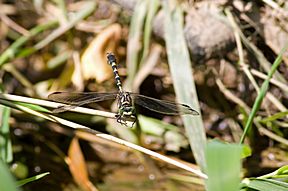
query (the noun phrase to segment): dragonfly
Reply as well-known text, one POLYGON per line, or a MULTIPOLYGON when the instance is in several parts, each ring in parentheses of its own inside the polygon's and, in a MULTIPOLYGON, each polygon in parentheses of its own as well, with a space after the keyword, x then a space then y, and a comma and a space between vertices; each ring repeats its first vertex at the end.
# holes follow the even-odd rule
POLYGON ((117 122, 123 125, 126 125, 126 119, 134 119, 132 127, 136 121, 137 117, 134 103, 154 112, 156 112, 167 115, 186 115, 184 114, 193 115, 199 115, 199 113, 188 105, 165 100, 161 100, 136 93, 125 91, 123 90, 121 80, 119 75, 118 70, 116 59, 113 53, 107 53, 107 61, 109 65, 111 65, 113 71, 118 92, 105 92, 101 93, 97 92, 55 92, 49 95, 47 99, 54 101, 64 103, 69 105, 61 106, 58 108, 53 110, 54 113, 58 113, 70 110, 72 108, 78 107, 84 105, 103 101, 108 100, 117 99, 118 112, 115 116, 117 122))

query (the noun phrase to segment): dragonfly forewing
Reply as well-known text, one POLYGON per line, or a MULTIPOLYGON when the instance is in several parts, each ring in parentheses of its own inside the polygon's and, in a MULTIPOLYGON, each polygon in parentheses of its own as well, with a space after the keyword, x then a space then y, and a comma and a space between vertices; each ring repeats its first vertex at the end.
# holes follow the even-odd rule
POLYGON ((114 99, 118 98, 117 97, 118 93, 106 93, 86 92, 81 92, 77 93, 73 92, 54 92, 48 96, 48 99, 54 101, 67 104, 69 105, 65 105, 61 106, 60 107, 53 110, 54 113, 58 113, 73 109, 74 108, 84 105, 97 102, 114 99))
POLYGON ((182 115, 186 114, 195 115, 199 115, 199 113, 195 110, 193 109, 189 106, 185 104, 182 104, 168 101, 164 100, 161 100, 145 96, 139 94, 131 93, 130 95, 133 97, 134 103, 146 108, 152 111, 164 114, 171 115, 182 115))

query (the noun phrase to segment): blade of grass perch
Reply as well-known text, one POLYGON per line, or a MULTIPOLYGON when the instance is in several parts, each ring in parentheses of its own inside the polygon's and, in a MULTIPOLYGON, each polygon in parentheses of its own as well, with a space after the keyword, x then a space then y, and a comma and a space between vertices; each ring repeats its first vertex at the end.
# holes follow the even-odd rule
MULTIPOLYGON (((66 104, 64 104, 50 101, 26 97, 8 94, 1 94, 0 92, 0 102, 3 101, 7 100, 13 102, 22 102, 30 104, 34 104, 40 106, 38 107, 43 106, 51 108, 57 108, 62 106, 66 104)), ((77 112, 85 114, 102 116, 108 118, 115 118, 115 113, 108 112, 104 111, 81 107, 75 107, 77 108, 72 108, 68 110, 70 111, 77 112)), ((40 111, 43 112, 43 110, 40 111)))
MULTIPOLYGON (((95 135, 104 139, 109 140, 114 142, 125 146, 138 151, 144 153, 153 157, 156 159, 158 159, 170 164, 178 167, 185 170, 195 174, 196 175, 204 179, 207 179, 207 175, 197 169, 195 169, 189 165, 186 164, 177 160, 175 160, 166 156, 153 151, 127 141, 121 139, 110 135, 108 134, 100 133, 102 134, 97 134, 95 135)), ((87 133, 82 131, 78 131, 77 130, 76 135, 81 138, 83 136, 83 132, 85 134, 87 133)), ((93 137, 92 135, 90 140, 93 141, 93 137)), ((86 134, 85 137, 86 138, 87 138, 86 134)))
MULTIPOLYGON (((183 16, 180 7, 175 7, 172 11, 170 5, 176 2, 173 0, 168 1, 164 1, 165 21, 165 39, 168 57, 169 66, 171 73, 173 81, 175 91, 179 102, 187 104, 191 106, 200 112, 194 80, 193 78, 191 64, 187 47, 185 42, 183 30, 183 16)), ((189 116, 182 116, 182 117, 191 148, 192 148, 197 164, 200 165, 202 170, 205 170, 206 165, 205 156, 204 149, 205 151, 206 140, 204 128, 203 123, 201 117, 189 116)))
POLYGON ((260 89, 260 91, 253 105, 252 110, 248 118, 247 122, 245 126, 244 131, 241 138, 240 143, 241 144, 243 143, 246 136, 253 122, 255 116, 260 107, 263 100, 268 90, 270 81, 272 79, 273 75, 277 70, 278 66, 281 64, 283 53, 287 50, 288 46, 288 43, 281 51, 280 53, 274 62, 269 73, 267 78, 263 83, 260 89))
MULTIPOLYGON (((125 146, 131 148, 149 155, 154 157, 185 170, 194 173, 200 177, 205 178, 206 180, 207 176, 199 170, 191 167, 183 163, 177 161, 165 156, 140 146, 134 144, 124 140, 114 137, 110 135, 99 132, 83 125, 78 124, 74 122, 69 121, 56 116, 44 113, 38 112, 24 106, 16 104, 10 101, 0 100, 0 104, 6 105, 8 106, 33 115, 46 119, 50 121, 55 122, 79 131, 75 132, 78 134, 82 132, 83 133, 87 133, 88 132, 93 134, 93 136, 101 137, 101 138, 112 141, 125 146)), ((1 183, 0 186, 1 188, 1 183)))

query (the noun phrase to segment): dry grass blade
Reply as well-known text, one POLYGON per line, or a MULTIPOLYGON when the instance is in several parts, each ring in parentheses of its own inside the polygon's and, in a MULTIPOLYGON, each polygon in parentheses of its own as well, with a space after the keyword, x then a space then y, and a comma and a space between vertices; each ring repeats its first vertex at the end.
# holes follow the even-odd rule
MULTIPOLYGON (((188 165, 185 164, 175 160, 168 157, 155 152, 140 146, 129 142, 118 138, 107 134, 96 134, 97 137, 100 137, 104 139, 112 141, 125 146, 141 152, 156 158, 172 165, 176 166, 180 168, 188 171, 195 174, 200 177, 206 179, 207 177, 206 175, 199 170, 193 168, 188 165)), ((79 136, 79 133, 78 134, 79 136)))
MULTIPOLYGON (((0 100, 5 100, 17 102, 21 102, 43 106, 51 108, 58 108, 65 105, 65 104, 53 102, 51 101, 37 99, 14 95, 8 94, 0 94, 0 100)), ((85 114, 102 116, 104 117, 111 118, 115 118, 116 113, 107 112, 99 110, 97 110, 81 107, 77 107, 75 108, 71 108, 69 111, 77 112, 85 114)))
MULTIPOLYGON (((259 63, 266 72, 269 73, 269 70, 270 72, 272 66, 270 62, 268 61, 264 55, 254 44, 249 41, 240 29, 236 23, 234 18, 233 18, 232 14, 229 9, 225 9, 225 11, 233 27, 235 32, 237 32, 241 39, 243 43, 246 47, 255 57, 258 61, 259 63)), ((275 75, 274 75, 277 80, 283 83, 287 83, 287 82, 283 76, 277 71, 275 71, 275 75)))
POLYGON ((22 111, 54 122, 59 123, 68 127, 78 130, 83 130, 83 131, 92 133, 96 136, 108 140, 124 145, 128 147, 144 153, 164 161, 170 164, 193 173, 203 178, 208 178, 205 174, 198 170, 194 169, 189 166, 185 164, 172 159, 155 152, 129 142, 115 137, 110 135, 101 133, 97 131, 83 125, 78 124, 49 114, 38 112, 24 106, 15 104, 15 103, 1 99, 0 100, 0 104, 6 105, 8 106, 22 111))
MULTIPOLYGON (((246 39, 240 29, 237 25, 229 9, 225 9, 225 11, 230 22, 233 27, 234 33, 236 39, 237 47, 239 55, 239 62, 240 66, 258 93, 260 92, 260 89, 257 83, 252 74, 252 71, 250 71, 249 66, 245 63, 244 62, 244 58, 241 40, 240 37, 242 37, 242 39, 245 45, 251 48, 255 53, 260 63, 262 63, 264 69, 268 70, 269 69, 271 64, 267 61, 260 51, 251 43, 246 39)), ((269 92, 267 92, 267 98, 281 111, 286 111, 287 109, 274 95, 269 92)), ((277 73, 277 70, 275 76, 278 76, 279 79, 283 78, 282 77, 281 75, 277 73)), ((285 84, 277 80, 273 80, 274 82, 276 81, 282 84, 285 84)), ((283 79, 285 82, 284 77, 283 79)))
MULTIPOLYGON (((176 7, 170 8, 169 1, 165 1, 164 5, 165 15, 165 39, 167 50, 169 65, 173 80, 173 83, 177 97, 180 103, 188 104, 194 108, 198 111, 200 111, 195 84, 193 77, 193 74, 187 46, 186 45, 183 30, 183 18, 182 13, 180 7, 176 7)), ((192 149, 198 165, 200 165, 203 170, 206 168, 206 162, 204 150, 205 150, 206 140, 204 126, 201 117, 182 116, 182 120, 183 119, 186 132, 189 139, 189 142, 192 149)))

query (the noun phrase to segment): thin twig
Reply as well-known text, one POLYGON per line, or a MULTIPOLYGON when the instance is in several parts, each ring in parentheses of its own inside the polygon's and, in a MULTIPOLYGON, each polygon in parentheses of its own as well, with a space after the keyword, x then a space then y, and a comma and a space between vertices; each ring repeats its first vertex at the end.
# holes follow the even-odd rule
POLYGON ((35 96, 36 94, 35 90, 32 83, 20 72, 16 69, 15 65, 14 65, 10 63, 6 63, 3 67, 4 70, 10 73, 11 73, 12 76, 16 78, 15 79, 19 81, 22 85, 26 87, 26 91, 29 96, 35 96))
POLYGON ((266 128, 261 125, 260 124, 259 122, 255 122, 255 121, 254 119, 254 123, 257 127, 260 133, 261 133, 274 140, 278 142, 283 144, 288 145, 288 140, 282 137, 277 135, 270 131, 266 128))
POLYGON ((41 49, 54 40, 72 28, 79 22, 91 14, 94 10, 96 6, 96 3, 92 1, 87 1, 80 11, 73 15, 73 18, 70 19, 68 23, 58 28, 51 33, 46 38, 39 42, 34 46, 35 50, 37 50, 41 49))
POLYGON ((14 30, 23 35, 24 36, 29 36, 30 32, 15 22, 11 19, 5 14, 1 14, 0 12, 0 17, 3 22, 4 23, 10 27, 14 30))
MULTIPOLYGON (((225 9, 225 13, 226 13, 229 20, 233 28, 234 33, 236 41, 238 53, 239 53, 239 64, 241 68, 244 72, 245 74, 251 82, 253 86, 256 90, 258 94, 260 93, 260 89, 250 70, 248 65, 244 62, 243 49, 240 36, 241 37, 243 42, 246 46, 250 45, 253 46, 252 44, 247 41, 239 28, 236 23, 231 12, 230 13, 229 9, 225 9)), ((285 106, 272 94, 269 92, 267 92, 267 96, 268 100, 272 102, 280 111, 285 111, 287 110, 285 106)), ((255 54, 262 58, 262 62, 265 58, 260 51, 259 52, 256 48, 252 49, 254 50, 255 54)), ((268 61, 267 61, 265 66, 269 65, 268 61)), ((277 77, 277 73, 275 76, 277 77)), ((266 109, 267 111, 269 110, 267 109, 266 109)))
POLYGON ((216 78, 216 83, 221 92, 229 99, 241 107, 244 108, 247 113, 249 113, 251 109, 250 108, 246 103, 236 96, 230 91, 228 90, 219 78, 216 78))
MULTIPOLYGON (((288 92, 288 86, 286 84, 279 81, 273 78, 270 81, 270 83, 278 87, 284 91, 288 92)), ((258 77, 264 80, 267 78, 267 75, 258 71, 259 70, 252 69, 250 70, 253 75, 258 77)))

